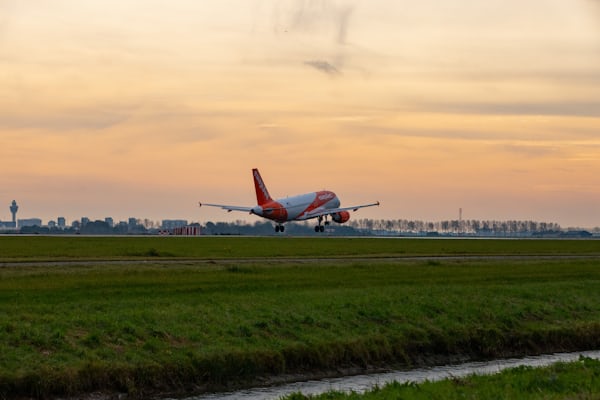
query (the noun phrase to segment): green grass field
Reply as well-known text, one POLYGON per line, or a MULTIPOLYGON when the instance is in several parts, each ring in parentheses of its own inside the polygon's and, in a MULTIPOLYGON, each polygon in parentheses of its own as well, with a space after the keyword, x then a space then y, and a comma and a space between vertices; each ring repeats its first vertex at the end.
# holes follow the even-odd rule
POLYGON ((504 240, 494 239, 438 239, 320 238, 258 237, 114 237, 10 236, 0 236, 0 261, 38 260, 111 259, 160 258, 200 258, 209 259, 262 257, 384 257, 420 256, 427 255, 520 255, 529 254, 552 255, 557 254, 600 255, 600 240, 554 240, 532 239, 528 240, 508 239, 504 240))
POLYGON ((421 240, 245 238, 92 238, 1 237, 2 260, 50 260, 133 259, 129 264, 110 264, 99 261, 77 265, 11 265, 0 268, 0 397, 71 395, 99 390, 140 396, 160 392, 192 392, 257 383, 259 377, 287 373, 316 373, 350 367, 426 364, 453 358, 485 358, 563 350, 596 349, 600 347, 600 262, 596 255, 600 241, 421 240), (578 258, 536 259, 440 259, 369 261, 368 256, 507 254, 586 255, 578 258), (347 258, 304 263, 302 257, 323 257, 327 255, 347 258), (174 265, 162 260, 162 256, 182 259, 174 265), (267 257, 253 261, 236 261, 245 257, 267 257))

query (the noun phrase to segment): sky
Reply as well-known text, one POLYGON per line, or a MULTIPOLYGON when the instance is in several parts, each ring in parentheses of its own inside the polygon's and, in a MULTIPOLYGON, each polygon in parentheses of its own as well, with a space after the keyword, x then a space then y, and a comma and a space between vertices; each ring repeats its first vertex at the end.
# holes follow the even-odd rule
POLYGON ((335 191, 344 206, 380 201, 382 206, 358 210, 352 218, 415 219, 431 221, 457 219, 460 207, 464 219, 542 221, 582 227, 600 227, 600 0, 452 0, 441 2, 434 0, 201 0, 0 0, 0 206, 0 220, 10 220, 9 204, 14 198, 20 206, 18 218, 79 218, 124 220, 130 217, 155 220, 180 218, 198 222, 242 220, 254 222, 258 217, 198 207, 198 201, 248 206, 256 204, 250 169, 259 168, 273 198, 325 189, 335 191))

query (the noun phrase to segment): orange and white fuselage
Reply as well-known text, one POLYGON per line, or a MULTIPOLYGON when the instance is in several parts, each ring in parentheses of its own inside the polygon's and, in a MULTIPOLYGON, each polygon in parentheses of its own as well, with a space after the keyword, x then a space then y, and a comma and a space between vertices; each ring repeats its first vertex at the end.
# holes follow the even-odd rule
POLYGON ((318 217, 313 214, 340 207, 340 201, 336 195, 330 191, 319 191, 276 200, 271 200, 256 206, 251 209, 251 213, 281 223, 294 220, 303 220, 318 217))
POLYGON ((280 199, 272 199, 257 168, 252 170, 257 200, 257 205, 253 207, 233 206, 219 204, 199 203, 205 206, 219 207, 228 211, 245 211, 255 215, 269 219, 277 222, 276 231, 284 231, 282 223, 290 221, 299 221, 317 218, 319 223, 315 229, 317 231, 324 231, 320 223, 324 218, 326 222, 329 215, 336 223, 343 223, 349 220, 350 216, 349 210, 357 211, 360 208, 379 205, 379 202, 357 206, 341 208, 339 199, 334 192, 324 190, 316 192, 308 193, 280 199))

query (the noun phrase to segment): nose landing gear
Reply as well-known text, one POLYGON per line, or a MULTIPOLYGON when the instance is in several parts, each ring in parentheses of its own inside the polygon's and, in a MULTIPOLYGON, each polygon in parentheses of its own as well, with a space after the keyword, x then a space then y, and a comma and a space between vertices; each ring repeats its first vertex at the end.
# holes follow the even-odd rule
POLYGON ((285 226, 282 224, 277 224, 275 227, 275 232, 281 232, 283 233, 285 229, 285 226))

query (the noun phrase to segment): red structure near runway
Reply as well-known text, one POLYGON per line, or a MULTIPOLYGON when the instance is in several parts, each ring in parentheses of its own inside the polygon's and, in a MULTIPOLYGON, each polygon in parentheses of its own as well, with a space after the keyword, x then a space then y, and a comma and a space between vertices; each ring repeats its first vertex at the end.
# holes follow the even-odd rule
POLYGON ((201 230, 200 226, 182 226, 184 227, 179 227, 171 229, 171 235, 188 236, 197 236, 201 235, 201 230))

